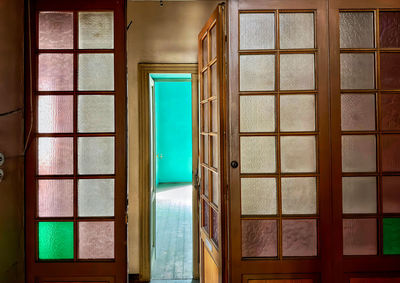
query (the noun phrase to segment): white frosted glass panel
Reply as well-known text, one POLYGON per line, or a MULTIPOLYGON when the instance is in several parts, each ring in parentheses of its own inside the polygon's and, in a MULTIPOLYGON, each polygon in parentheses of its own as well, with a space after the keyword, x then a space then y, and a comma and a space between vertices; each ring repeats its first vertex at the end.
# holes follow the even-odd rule
POLYGON ((374 135, 343 135, 342 138, 342 172, 376 172, 376 139, 374 135))
POLYGON ((79 54, 78 69, 78 90, 83 91, 110 91, 114 90, 114 54, 79 54))
POLYGON ((271 95, 265 96, 240 96, 240 132, 275 132, 275 97, 271 95))
POLYGON ((78 98, 78 132, 114 132, 114 96, 110 95, 79 95, 78 98))
POLYGON ((275 55, 240 55, 240 91, 268 91, 275 90, 275 55))
POLYGON ((340 12, 340 48, 374 48, 374 41, 375 37, 374 32, 375 27, 374 18, 374 12, 340 12))
POLYGON ((316 205, 316 177, 297 177, 295 178, 282 178, 281 181, 282 203, 282 214, 316 214, 317 210, 316 205))
POLYGON ((110 216, 114 216, 114 179, 80 179, 78 183, 78 215, 81 217, 90 217, 103 216, 105 217, 110 216))
POLYGON ((114 137, 79 137, 78 140, 78 174, 114 174, 114 137))
POLYGON ((340 55, 341 73, 340 77, 341 81, 341 89, 375 89, 375 55, 372 53, 342 53, 340 55))
POLYGON ((277 197, 276 178, 241 178, 241 209, 242 215, 272 215, 277 214, 277 197))
POLYGON ((114 46, 114 16, 113 12, 79 12, 79 49, 112 49, 114 46))
POLYGON ((285 132, 296 131, 315 131, 315 95, 280 95, 280 125, 281 131, 287 131, 285 132))
POLYGON ((280 49, 291 49, 314 48, 314 13, 279 13, 280 37, 280 49))
POLYGON ((282 172, 288 173, 303 172, 316 172, 316 140, 315 136, 281 136, 281 167, 282 172))
POLYGON ((275 45, 275 20, 274 13, 241 13, 240 16, 240 49, 274 49, 275 45))
POLYGON ((73 156, 74 146, 72 137, 39 137, 38 140, 38 175, 66 175, 73 174, 74 169, 73 156))
POLYGON ((73 96, 55 95, 39 95, 38 98, 38 133, 73 133, 73 96))
POLYGON ((343 213, 377 213, 376 177, 344 177, 342 180, 342 193, 343 209, 343 213))
POLYGON ((314 54, 281 54, 280 57, 280 90, 311 90, 315 89, 315 73, 314 58, 314 54))
POLYGON ((275 137, 241 137, 240 140, 241 170, 242 173, 272 173, 276 172, 276 162, 275 137))

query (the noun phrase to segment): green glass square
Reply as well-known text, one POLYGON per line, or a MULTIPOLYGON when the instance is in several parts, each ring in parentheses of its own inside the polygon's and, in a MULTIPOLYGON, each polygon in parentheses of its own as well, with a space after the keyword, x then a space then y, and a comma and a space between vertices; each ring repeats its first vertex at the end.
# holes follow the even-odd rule
POLYGON ((74 259, 74 241, 73 222, 38 222, 39 255, 39 259, 43 260, 58 259, 74 259))
POLYGON ((383 221, 383 253, 389 255, 400 254, 400 218, 384 218, 383 221))

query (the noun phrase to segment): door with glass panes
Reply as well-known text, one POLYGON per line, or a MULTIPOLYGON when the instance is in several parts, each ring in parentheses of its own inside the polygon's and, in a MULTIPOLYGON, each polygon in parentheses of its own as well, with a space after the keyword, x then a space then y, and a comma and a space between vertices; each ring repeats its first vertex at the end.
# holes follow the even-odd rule
POLYGON ((103 1, 76 0, 60 1, 37 0, 30 3, 30 71, 28 83, 26 132, 30 142, 26 157, 26 277, 28 283, 55 282, 126 282, 127 275, 126 232, 125 214, 126 208, 126 113, 125 2, 117 0, 103 1))

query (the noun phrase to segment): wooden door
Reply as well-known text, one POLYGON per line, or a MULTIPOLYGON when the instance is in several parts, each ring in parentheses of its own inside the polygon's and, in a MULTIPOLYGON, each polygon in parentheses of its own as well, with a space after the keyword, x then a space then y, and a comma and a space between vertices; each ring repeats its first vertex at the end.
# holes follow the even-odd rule
POLYGON ((126 104, 125 1, 117 0, 92 1, 88 0, 36 0, 30 2, 31 64, 27 69, 32 71, 27 81, 32 83, 32 91, 27 93, 27 116, 26 128, 27 138, 31 138, 26 158, 26 281, 30 283, 53 282, 93 282, 122 283, 127 281, 126 189, 126 104))
POLYGON ((223 180, 223 152, 225 140, 223 132, 224 126, 223 122, 224 104, 224 85, 223 81, 224 65, 224 5, 219 5, 213 13, 198 36, 199 48, 200 108, 200 166, 201 174, 199 208, 200 206, 200 274, 201 282, 208 283, 214 283, 223 282, 223 253, 224 249, 223 234, 223 210, 224 205, 223 180))
POLYGON ((230 159, 231 165, 229 177, 229 205, 230 279, 232 283, 247 282, 281 283, 294 282, 300 283, 331 282, 330 269, 332 262, 330 241, 330 162, 328 72, 328 31, 327 2, 319 0, 284 0, 274 1, 248 0, 244 1, 232 0, 229 6, 229 71, 230 159))

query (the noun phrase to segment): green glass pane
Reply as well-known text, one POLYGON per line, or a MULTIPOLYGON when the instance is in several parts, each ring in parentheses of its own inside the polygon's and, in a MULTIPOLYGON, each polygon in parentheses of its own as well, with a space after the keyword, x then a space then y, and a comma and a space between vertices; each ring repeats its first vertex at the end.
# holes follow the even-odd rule
POLYGON ((74 259, 74 243, 73 222, 39 222, 38 226, 39 246, 39 259, 45 260, 54 259, 74 259))
POLYGON ((400 218, 384 218, 383 221, 383 253, 386 254, 400 254, 400 218))

